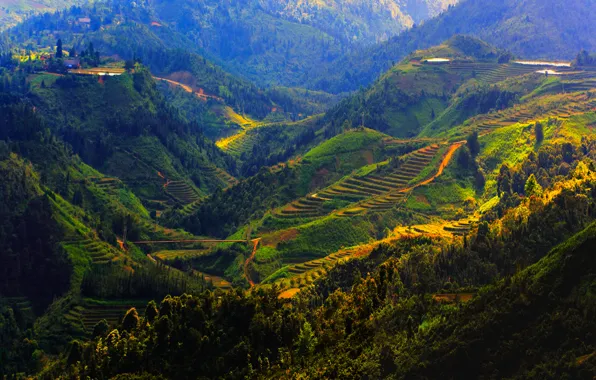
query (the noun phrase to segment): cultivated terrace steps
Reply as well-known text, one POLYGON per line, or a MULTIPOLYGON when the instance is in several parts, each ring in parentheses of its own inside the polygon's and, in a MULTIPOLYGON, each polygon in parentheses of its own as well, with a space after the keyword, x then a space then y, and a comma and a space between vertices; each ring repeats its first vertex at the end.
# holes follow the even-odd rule
POLYGON ((34 319, 35 317, 31 303, 28 298, 24 297, 0 297, 0 306, 5 305, 10 307, 14 310, 18 310, 22 315, 30 317, 34 319))
POLYGON ((448 232, 459 236, 468 235, 472 229, 478 221, 477 219, 466 219, 454 222, 453 222, 444 226, 443 229, 448 232))
POLYGON ((123 188, 125 186, 120 179, 116 178, 111 178, 107 177, 105 178, 91 178, 91 180, 95 185, 106 193, 112 195, 116 195, 119 189, 123 188))
POLYGON ((585 94, 576 93, 578 94, 565 95, 569 97, 559 102, 542 106, 550 108, 538 110, 528 104, 523 104, 493 113, 480 116, 474 119, 474 123, 475 128, 481 131, 486 131, 519 123, 527 123, 533 121, 538 115, 542 118, 554 117, 561 119, 566 119, 574 115, 592 111, 596 108, 596 98, 587 100, 585 94))
POLYGON ((128 310, 135 306, 140 317, 144 316, 146 302, 132 301, 128 304, 119 303, 109 304, 111 303, 102 304, 88 304, 84 306, 76 306, 70 310, 63 316, 68 320, 75 325, 81 323, 86 334, 91 334, 96 324, 105 319, 111 327, 115 327, 121 323, 122 319, 128 310))
POLYGON ((300 288, 310 285, 317 279, 322 276, 339 261, 349 257, 353 252, 346 250, 337 252, 323 258, 310 261, 299 264, 292 265, 287 269, 292 275, 291 279, 283 281, 285 287, 300 288))
POLYGON ((194 188, 184 181, 170 181, 165 188, 166 193, 171 196, 177 200, 182 204, 185 205, 198 201, 200 198, 199 194, 196 192, 194 188))
MULTIPOLYGON (((482 62, 453 62, 446 66, 446 70, 456 73, 473 77, 480 81, 488 83, 495 83, 500 82, 512 77, 520 76, 546 69, 553 69, 549 66, 539 65, 525 65, 514 63, 502 64, 482 62)), ((562 72, 571 72, 573 69, 566 67, 557 67, 555 71, 562 72)))
POLYGON ((97 265, 105 265, 115 261, 119 260, 119 256, 115 249, 105 242, 98 240, 87 239, 85 240, 69 241, 61 243, 67 248, 70 246, 75 247, 84 251, 91 259, 92 264, 97 265))
POLYGON ((322 198, 315 194, 316 195, 311 195, 293 202, 285 208, 280 211, 276 216, 283 219, 308 218, 318 217, 324 215, 324 212, 322 208, 323 203, 330 199, 326 198, 322 198))
POLYGON ((352 177, 331 186, 315 195, 295 201, 277 213, 277 217, 286 219, 309 218, 315 218, 326 214, 322 206, 327 201, 335 199, 355 202, 373 198, 351 209, 345 210, 338 213, 339 217, 358 215, 367 211, 386 211, 394 207, 405 199, 405 194, 398 192, 408 187, 411 181, 415 179, 432 161, 442 147, 438 144, 434 144, 409 154, 405 162, 399 167, 387 173, 377 171, 362 177, 352 177))

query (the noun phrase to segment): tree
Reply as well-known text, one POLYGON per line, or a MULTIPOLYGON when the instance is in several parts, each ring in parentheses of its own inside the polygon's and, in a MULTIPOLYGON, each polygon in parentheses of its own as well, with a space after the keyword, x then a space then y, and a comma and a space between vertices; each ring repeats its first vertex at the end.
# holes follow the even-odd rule
POLYGON ((312 327, 308 321, 305 321, 298 337, 296 344, 296 348, 297 352, 300 356, 307 357, 311 355, 314 351, 315 347, 317 343, 317 340, 312 329, 312 327))
POLYGON ((67 362, 69 365, 73 365, 80 361, 81 361, 82 355, 82 347, 81 343, 77 340, 75 340, 71 342, 67 362))
POLYGON ((123 319, 122 324, 124 330, 129 331, 130 331, 137 327, 139 322, 139 317, 136 308, 132 307, 134 308, 129 309, 123 319))
POLYGON ((56 58, 63 58, 63 46, 61 38, 60 40, 59 38, 57 42, 56 53, 56 58))
POLYGON ((472 162, 474 161, 468 148, 469 147, 464 147, 459 151, 457 161, 459 167, 466 170, 470 167, 472 162))
POLYGON ((147 305, 145 312, 145 318, 148 322, 152 323, 155 320, 159 313, 155 300, 151 300, 147 305))
POLYGON ((480 144, 478 138, 478 133, 479 132, 475 131, 467 137, 467 145, 472 157, 476 157, 480 152, 480 144))
POLYGON ((109 325, 107 321, 108 320, 102 319, 94 326, 93 333, 93 337, 97 337, 105 335, 108 331, 109 329, 109 325))
POLYGON ((125 67, 124 65, 125 70, 130 72, 131 71, 134 69, 135 65, 135 64, 134 60, 126 60, 125 63, 125 67))
POLYGON ((544 139, 544 134, 543 125, 539 122, 538 121, 535 125, 535 135, 537 143, 540 144, 544 139))
POLYGON ((503 164, 500 169, 499 174, 497 178, 497 191, 499 198, 503 194, 511 194, 512 190, 512 185, 511 170, 507 164, 503 164))
POLYGON ((538 183, 534 174, 531 174, 526 183, 524 188, 526 196, 530 197, 533 196, 539 196, 541 195, 543 190, 540 184, 538 183))

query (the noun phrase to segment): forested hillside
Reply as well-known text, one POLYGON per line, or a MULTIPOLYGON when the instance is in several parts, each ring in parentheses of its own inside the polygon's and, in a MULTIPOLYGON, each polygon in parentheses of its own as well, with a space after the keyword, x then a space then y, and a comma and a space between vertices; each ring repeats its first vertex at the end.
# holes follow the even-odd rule
POLYGON ((457 2, 453 0, 441 1, 428 1, 402 2, 392 0, 356 1, 335 0, 327 1, 306 1, 285 0, 281 1, 258 1, 264 10, 292 21, 310 24, 332 35, 348 41, 380 42, 422 21, 433 17, 457 2))
POLYGON ((184 0, 137 2, 133 8, 128 1, 96 2, 93 7, 76 7, 65 13, 34 19, 22 25, 21 36, 12 31, 10 36, 26 46, 35 43, 44 47, 53 46, 56 37, 53 32, 50 41, 43 38, 44 31, 59 31, 66 44, 85 46, 91 41, 104 52, 130 59, 135 55, 148 63, 160 63, 153 70, 191 71, 199 81, 203 77, 189 68, 195 58, 189 60, 188 52, 197 53, 210 59, 230 72, 264 85, 305 86, 305 75, 323 63, 332 61, 365 42, 370 43, 390 37, 417 21, 431 17, 447 7, 451 1, 427 1, 404 6, 393 1, 357 2, 335 1, 323 4, 289 2, 284 4, 261 1, 232 1, 224 3, 211 0, 192 2, 184 0), (84 39, 72 34, 87 32, 84 39), (82 24, 77 20, 88 17, 89 21, 82 24), (34 36, 28 34, 31 29, 37 31, 34 36), (170 54, 164 54, 164 50, 175 50, 170 54), (175 51, 178 47, 186 52, 175 51))

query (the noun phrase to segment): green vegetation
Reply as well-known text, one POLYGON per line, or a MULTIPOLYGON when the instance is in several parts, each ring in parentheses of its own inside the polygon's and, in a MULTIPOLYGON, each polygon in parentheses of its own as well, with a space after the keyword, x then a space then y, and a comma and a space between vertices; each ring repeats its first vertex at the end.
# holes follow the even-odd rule
MULTIPOLYGON (((354 33, 366 24, 368 8, 378 3, 294 2, 248 4, 199 1, 192 10, 185 1, 127 3, 97 3, 89 21, 87 6, 32 19, 15 30, 13 38, 32 47, 52 43, 48 51, 0 53, 0 281, 0 377, 79 378, 539 378, 590 378, 595 367, 593 280, 596 209, 595 72, 591 55, 581 52, 571 67, 557 67, 560 75, 535 72, 547 66, 514 64, 511 54, 470 37, 454 37, 439 46, 413 52, 369 87, 344 98, 295 88, 272 87, 266 90, 226 72, 197 54, 198 49, 233 68, 244 64, 254 79, 276 64, 267 75, 300 81, 299 71, 349 46, 343 31, 354 33), (64 62, 77 66, 77 49, 83 70, 68 73, 64 62), (114 75, 96 75, 106 64, 114 75), (343 8, 344 26, 333 25, 343 8), (49 31, 60 31, 60 44, 49 31), (303 54, 311 61, 293 61, 303 54)), ((371 26, 353 38, 361 41, 379 32, 371 26)))

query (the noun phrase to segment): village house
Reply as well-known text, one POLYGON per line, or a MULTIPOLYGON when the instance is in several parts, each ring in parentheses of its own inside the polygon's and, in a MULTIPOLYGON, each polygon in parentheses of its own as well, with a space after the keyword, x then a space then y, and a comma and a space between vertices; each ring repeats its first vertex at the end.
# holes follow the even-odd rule
POLYGON ((72 69, 79 69, 81 66, 79 57, 72 57, 74 58, 69 58, 64 60, 64 64, 67 68, 72 69))
POLYGON ((84 18, 80 18, 77 20, 77 24, 82 27, 86 28, 90 28, 91 20, 89 17, 82 17, 84 18))

